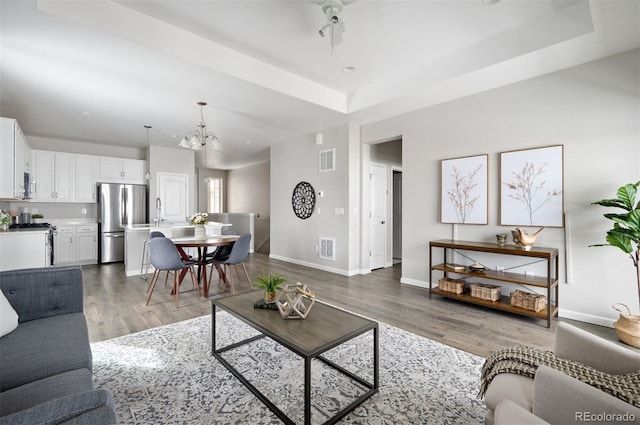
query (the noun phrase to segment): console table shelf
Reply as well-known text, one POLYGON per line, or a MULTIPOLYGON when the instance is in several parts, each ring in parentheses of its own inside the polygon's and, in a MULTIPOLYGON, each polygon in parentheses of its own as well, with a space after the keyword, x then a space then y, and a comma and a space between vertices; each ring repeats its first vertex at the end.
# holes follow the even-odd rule
POLYGON ((499 246, 491 243, 448 240, 439 240, 429 242, 429 257, 430 271, 429 298, 434 294, 441 296, 516 314, 547 320, 547 327, 551 327, 551 319, 557 315, 559 306, 558 299, 558 273, 559 269, 558 256, 558 250, 554 248, 535 247, 528 251, 516 246, 499 246), (546 288, 547 307, 540 311, 533 311, 510 305, 510 296, 501 296, 501 300, 491 301, 471 296, 467 293, 458 294, 442 290, 438 286, 434 287, 434 272, 442 272, 444 277, 449 277, 453 274, 457 277, 474 277, 487 280, 505 282, 519 285, 542 288, 546 288), (433 248, 444 250, 443 260, 447 261, 447 250, 484 252, 492 254, 539 258, 546 262, 546 276, 536 276, 532 277, 517 273, 488 270, 476 272, 467 269, 461 270, 454 270, 443 263, 433 265, 433 248))

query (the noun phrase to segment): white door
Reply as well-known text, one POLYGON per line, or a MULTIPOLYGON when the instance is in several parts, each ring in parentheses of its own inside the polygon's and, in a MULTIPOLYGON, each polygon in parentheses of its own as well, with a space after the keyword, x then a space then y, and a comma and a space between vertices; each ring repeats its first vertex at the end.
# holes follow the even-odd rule
POLYGON ((370 268, 374 269, 385 267, 387 231, 387 196, 386 165, 371 164, 370 169, 371 202, 370 239, 371 243, 370 250, 370 268))
MULTIPOLYGON (((184 174, 168 173, 164 173, 158 172, 158 184, 157 193, 161 201, 162 209, 162 219, 168 222, 184 222, 188 214, 188 175, 184 174)), ((155 200, 151 200, 150 205, 155 209, 155 200)), ((150 216, 154 215, 154 211, 150 211, 150 216)))

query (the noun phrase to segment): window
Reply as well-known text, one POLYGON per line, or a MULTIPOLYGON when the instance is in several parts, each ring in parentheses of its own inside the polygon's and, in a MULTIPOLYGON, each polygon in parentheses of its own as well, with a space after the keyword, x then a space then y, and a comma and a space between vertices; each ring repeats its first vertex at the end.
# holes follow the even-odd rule
POLYGON ((223 178, 210 178, 208 183, 207 200, 208 212, 215 213, 223 213, 223 178))

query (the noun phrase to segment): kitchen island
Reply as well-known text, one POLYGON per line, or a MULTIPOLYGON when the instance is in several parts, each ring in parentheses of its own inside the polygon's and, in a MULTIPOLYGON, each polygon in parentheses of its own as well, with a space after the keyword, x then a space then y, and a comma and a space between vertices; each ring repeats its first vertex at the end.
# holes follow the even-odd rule
MULTIPOLYGON (((187 237, 194 236, 195 225, 186 223, 161 223, 160 225, 152 224, 139 224, 124 226, 125 234, 125 254, 124 258, 126 276, 133 276, 143 274, 146 268, 146 262, 148 259, 148 254, 143 257, 143 252, 145 248, 145 241, 148 241, 150 232, 155 231, 161 231, 167 238, 187 237)), ((230 224, 208 222, 206 226, 208 235, 220 235, 222 227, 231 226, 230 224)), ((154 271, 153 267, 149 264, 149 272, 154 271)))

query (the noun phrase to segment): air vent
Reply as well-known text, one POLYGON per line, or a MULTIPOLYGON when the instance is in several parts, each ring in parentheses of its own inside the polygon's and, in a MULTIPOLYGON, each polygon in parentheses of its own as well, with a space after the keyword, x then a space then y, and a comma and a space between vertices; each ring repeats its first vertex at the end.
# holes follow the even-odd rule
POLYGON ((319 153, 319 170, 322 172, 327 171, 331 171, 335 170, 335 148, 330 150, 326 150, 319 153))
POLYGON ((335 261, 335 238, 331 238, 321 237, 319 240, 319 258, 324 259, 331 260, 335 261))

